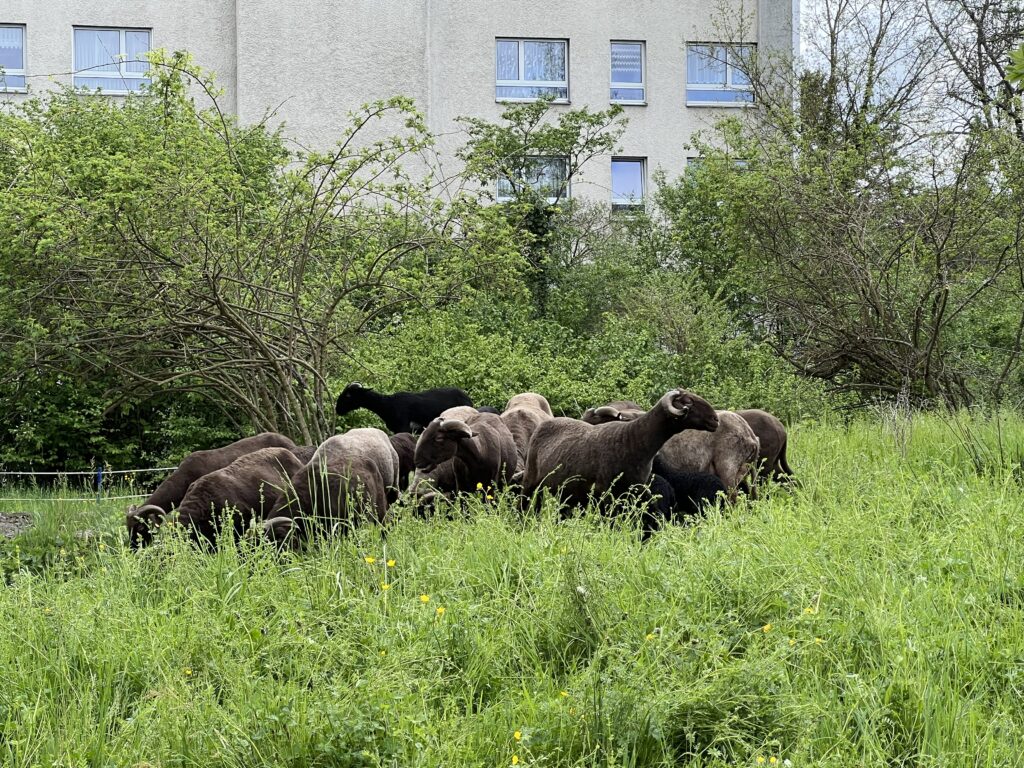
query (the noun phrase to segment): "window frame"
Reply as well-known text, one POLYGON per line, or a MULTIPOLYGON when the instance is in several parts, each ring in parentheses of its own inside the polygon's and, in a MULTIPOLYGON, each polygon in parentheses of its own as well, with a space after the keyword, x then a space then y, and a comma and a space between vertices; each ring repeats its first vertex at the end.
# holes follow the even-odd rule
POLYGON ((21 30, 22 36, 22 67, 19 69, 3 69, 3 74, 0 78, 0 93, 28 93, 27 52, 27 24, 9 23, 0 23, 0 28, 17 28, 21 30), (21 86, 6 86, 6 78, 8 75, 15 77, 20 77, 25 78, 25 85, 21 86))
POLYGON ((749 81, 744 85, 737 85, 733 82, 734 71, 737 67, 733 60, 738 54, 738 49, 746 49, 749 55, 754 53, 756 49, 756 43, 733 43, 702 41, 692 41, 686 43, 686 106, 701 107, 746 108, 752 107, 755 103, 752 85, 749 81), (721 48, 726 51, 725 60, 726 78, 724 84, 708 83, 691 83, 689 67, 690 50, 694 47, 721 48), (695 90, 729 92, 750 94, 750 101, 704 101, 697 99, 690 100, 689 93, 691 88, 695 90))
MULTIPOLYGON (((72 25, 72 87, 94 93, 97 89, 101 95, 123 96, 140 93, 139 89, 124 88, 126 81, 133 80, 146 81, 140 84, 152 84, 152 77, 142 73, 127 73, 123 66, 127 61, 126 32, 146 32, 149 36, 148 52, 153 50, 153 27, 124 27, 81 25, 72 25), (80 30, 107 32, 119 32, 119 49, 116 56, 117 71, 112 73, 91 69, 75 70, 75 33, 80 30), (74 82, 78 76, 115 81, 121 86, 116 89, 96 86, 78 85, 74 82)), ((142 61, 136 58, 132 61, 142 61)))
MULTIPOLYGON (((550 204, 556 204, 562 201, 571 199, 571 179, 569 176, 569 158, 555 155, 528 155, 529 158, 548 163, 557 160, 562 162, 565 173, 562 188, 562 195, 550 197, 543 198, 550 204)), ((506 203, 515 201, 515 197, 511 195, 503 195, 501 191, 501 180, 508 177, 499 177, 495 182, 495 201, 499 203, 506 203)))
POLYGON ((616 198, 614 186, 614 173, 612 173, 611 192, 611 208, 613 212, 636 212, 644 210, 646 205, 648 186, 647 172, 648 158, 643 156, 612 156, 611 161, 612 166, 617 162, 628 163, 640 163, 640 183, 641 189, 639 198, 616 198))
POLYGON ((643 106, 647 105, 647 73, 646 40, 630 40, 614 39, 609 41, 609 102, 613 104, 643 106), (616 44, 640 45, 641 69, 641 83, 623 83, 612 80, 613 75, 611 63, 612 47, 616 44), (632 99, 617 99, 612 97, 612 90, 617 88, 624 89, 643 90, 643 96, 640 100, 632 99))
POLYGON ((496 37, 494 46, 495 80, 495 103, 512 102, 528 103, 539 101, 543 96, 523 97, 505 97, 499 96, 497 90, 502 87, 537 87, 560 88, 564 87, 566 94, 564 98, 559 97, 552 100, 554 104, 571 104, 570 77, 570 43, 569 38, 550 38, 528 37, 521 38, 509 37, 496 37), (555 42, 564 43, 565 55, 565 81, 526 81, 522 79, 522 75, 525 70, 524 51, 524 45, 528 42, 550 43, 555 42), (502 42, 517 42, 518 56, 518 71, 520 75, 520 80, 502 80, 498 78, 498 45, 502 42))

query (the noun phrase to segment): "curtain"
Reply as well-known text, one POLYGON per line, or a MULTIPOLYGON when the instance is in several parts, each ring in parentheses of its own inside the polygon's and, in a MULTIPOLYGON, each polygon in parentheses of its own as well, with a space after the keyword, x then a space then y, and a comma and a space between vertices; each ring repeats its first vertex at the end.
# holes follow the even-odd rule
POLYGON ((497 62, 496 71, 498 80, 508 80, 515 81, 519 79, 519 65, 518 42, 514 41, 497 41, 497 62))
POLYGON ((613 83, 639 83, 643 82, 642 71, 642 47, 640 43, 611 43, 611 79, 613 83))
POLYGON ((22 27, 0 27, 0 68, 15 70, 24 70, 24 31, 22 27))
POLYGON ((126 55, 125 71, 131 73, 145 73, 149 68, 149 64, 140 57, 150 50, 150 31, 126 31, 125 35, 126 55))
POLYGON ((84 72, 87 77, 89 72, 118 72, 116 59, 120 52, 120 33, 116 30, 84 29, 74 29, 74 68, 76 72, 84 72))
POLYGON ((726 85, 726 52, 724 48, 717 46, 690 44, 687 51, 687 82, 694 84, 711 84, 726 85))
POLYGON ((524 49, 524 66, 523 81, 551 81, 558 82, 566 80, 565 51, 566 46, 564 42, 558 41, 527 41, 523 43, 524 49))

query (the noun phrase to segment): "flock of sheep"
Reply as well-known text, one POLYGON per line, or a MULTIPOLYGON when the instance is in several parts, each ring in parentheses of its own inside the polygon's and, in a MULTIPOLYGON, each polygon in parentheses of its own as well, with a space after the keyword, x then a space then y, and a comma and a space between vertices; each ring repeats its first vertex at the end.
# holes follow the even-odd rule
POLYGON ((169 518, 186 527, 194 538, 215 544, 222 527, 232 526, 237 536, 261 520, 263 533, 278 544, 296 546, 315 529, 344 530, 364 521, 386 523, 389 509, 403 493, 412 496, 417 507, 460 494, 488 494, 493 489, 518 486, 526 503, 536 499, 540 491, 554 493, 569 507, 633 494, 640 502, 645 537, 664 521, 695 515, 721 496, 733 501, 740 489, 755 496, 759 471, 777 481, 793 475, 786 459, 786 430, 777 418, 762 410, 718 411, 698 395, 682 390, 669 391, 647 411, 631 401, 620 401, 586 411, 579 419, 555 417, 546 398, 533 392, 514 396, 502 411, 487 407, 475 408, 465 391, 449 388, 384 395, 354 382, 342 391, 335 408, 340 416, 364 407, 380 416, 392 434, 373 428, 360 428, 330 437, 318 446, 298 446, 282 434, 264 433, 219 448, 191 453, 140 507, 131 507, 125 519, 134 548, 151 542, 154 531, 169 518))

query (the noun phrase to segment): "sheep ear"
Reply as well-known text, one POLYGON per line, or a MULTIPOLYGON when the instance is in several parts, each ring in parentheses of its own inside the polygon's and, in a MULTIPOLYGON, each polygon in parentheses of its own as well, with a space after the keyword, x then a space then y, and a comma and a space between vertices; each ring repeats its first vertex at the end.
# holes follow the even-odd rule
POLYGON ((362 389, 363 385, 359 382, 352 382, 346 386, 346 390, 353 389, 362 389))
POLYGON ((448 436, 456 439, 471 438, 475 437, 476 435, 465 422, 459 419, 448 419, 441 422, 439 429, 448 436))
POLYGON ((621 420, 621 414, 619 410, 611 406, 602 406, 594 410, 594 417, 607 418, 615 420, 621 420))

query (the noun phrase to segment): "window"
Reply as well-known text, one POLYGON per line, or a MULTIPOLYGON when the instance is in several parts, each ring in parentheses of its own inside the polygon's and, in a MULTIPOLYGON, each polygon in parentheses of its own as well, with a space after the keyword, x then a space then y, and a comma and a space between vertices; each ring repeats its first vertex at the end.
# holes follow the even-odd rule
POLYGON ((25 52, 25 27, 18 25, 0 25, 0 92, 7 91, 21 91, 26 90, 25 52))
POLYGON ((646 99, 644 71, 644 42, 633 42, 611 41, 611 74, 610 101, 621 103, 644 103, 646 99))
POLYGON ((524 40, 498 39, 496 43, 496 101, 513 99, 530 100, 545 96, 552 96, 559 101, 568 101, 568 40, 524 40))
POLYGON ((687 83, 686 98, 688 106, 714 106, 747 105, 754 102, 750 81, 746 74, 746 66, 753 51, 753 45, 697 44, 690 43, 687 47, 687 83))
POLYGON ((568 177, 568 165, 565 158, 555 157, 528 157, 521 171, 521 175, 515 183, 510 178, 499 178, 497 185, 497 198, 501 203, 515 199, 517 189, 531 188, 552 203, 569 196, 568 177))
POLYGON ((99 88, 108 93, 124 93, 138 91, 142 85, 151 83, 146 74, 150 66, 141 56, 150 49, 150 31, 142 29, 86 28, 75 27, 74 32, 74 86, 91 89, 99 88))
POLYGON ((645 175, 645 158, 613 158, 611 165, 612 195, 612 210, 633 210, 642 208, 644 199, 645 175))

